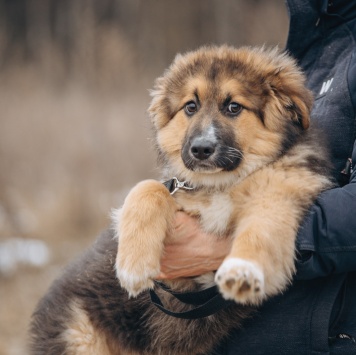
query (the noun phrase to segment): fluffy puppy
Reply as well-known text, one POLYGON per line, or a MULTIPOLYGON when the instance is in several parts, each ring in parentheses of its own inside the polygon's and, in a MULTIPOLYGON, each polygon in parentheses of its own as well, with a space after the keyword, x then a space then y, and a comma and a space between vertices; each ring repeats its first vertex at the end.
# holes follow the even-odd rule
POLYGON ((152 95, 153 99, 149 109, 163 180, 176 178, 185 184, 173 194, 160 182, 152 180, 141 182, 131 190, 115 220, 119 244, 111 233, 104 234, 88 252, 57 281, 41 302, 34 316, 32 326, 34 354, 187 354, 206 353, 234 327, 239 326, 255 306, 284 290, 291 281, 294 272, 295 238, 300 223, 306 211, 320 192, 333 186, 329 174, 329 161, 320 139, 309 126, 309 115, 313 98, 304 85, 304 77, 292 58, 275 50, 223 47, 207 47, 179 56, 161 78, 157 79, 152 95), (180 319, 164 314, 151 303, 146 290, 155 288, 167 308, 179 312, 190 310, 192 306, 181 302, 156 286, 154 281, 160 270, 160 260, 176 211, 184 211, 198 219, 203 230, 218 238, 232 238, 232 248, 217 272, 195 278, 175 280, 165 284, 176 292, 201 290, 215 283, 224 299, 235 301, 232 305, 208 317, 196 319, 180 319))

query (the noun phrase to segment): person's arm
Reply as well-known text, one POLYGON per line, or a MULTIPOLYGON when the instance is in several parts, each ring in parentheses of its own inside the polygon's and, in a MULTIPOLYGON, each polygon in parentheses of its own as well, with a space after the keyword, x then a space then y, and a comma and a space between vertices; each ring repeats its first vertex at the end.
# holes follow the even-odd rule
POLYGON ((350 183, 341 188, 336 188, 323 192, 312 207, 302 226, 299 231, 296 244, 299 254, 296 265, 297 269, 297 279, 310 279, 323 276, 350 271, 356 271, 356 171, 355 167, 356 157, 356 141, 355 143, 352 156, 354 170, 350 179, 350 183))

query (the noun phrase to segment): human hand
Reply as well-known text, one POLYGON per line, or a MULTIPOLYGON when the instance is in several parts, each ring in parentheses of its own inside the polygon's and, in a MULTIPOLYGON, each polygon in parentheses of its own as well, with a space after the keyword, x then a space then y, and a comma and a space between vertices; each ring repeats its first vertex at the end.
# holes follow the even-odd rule
POLYGON ((220 238, 204 233, 200 228, 199 223, 196 218, 191 217, 182 212, 177 212, 174 225, 173 231, 166 242, 163 255, 161 259, 161 271, 157 279, 173 279, 181 277, 187 277, 200 275, 209 272, 217 270, 230 250, 232 241, 230 238, 220 238))

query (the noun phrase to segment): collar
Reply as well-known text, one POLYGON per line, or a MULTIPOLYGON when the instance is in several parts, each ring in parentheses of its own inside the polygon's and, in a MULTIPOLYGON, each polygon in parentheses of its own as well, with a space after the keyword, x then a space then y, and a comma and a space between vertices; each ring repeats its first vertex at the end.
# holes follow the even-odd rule
POLYGON ((194 187, 190 186, 186 181, 179 181, 177 177, 173 177, 173 178, 164 182, 163 183, 170 193, 172 195, 180 189, 185 190, 194 190, 194 187))

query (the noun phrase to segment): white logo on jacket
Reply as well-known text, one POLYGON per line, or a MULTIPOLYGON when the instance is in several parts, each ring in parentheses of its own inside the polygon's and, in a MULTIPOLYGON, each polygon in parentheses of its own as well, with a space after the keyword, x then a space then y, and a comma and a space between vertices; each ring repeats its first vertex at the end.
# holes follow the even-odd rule
POLYGON ((323 82, 322 87, 319 93, 319 95, 322 95, 326 93, 330 88, 334 78, 332 78, 328 80, 323 82))

